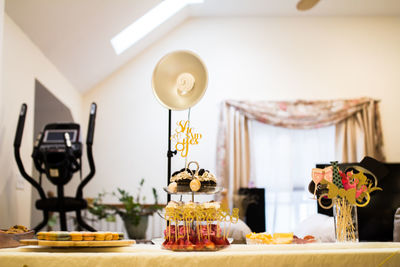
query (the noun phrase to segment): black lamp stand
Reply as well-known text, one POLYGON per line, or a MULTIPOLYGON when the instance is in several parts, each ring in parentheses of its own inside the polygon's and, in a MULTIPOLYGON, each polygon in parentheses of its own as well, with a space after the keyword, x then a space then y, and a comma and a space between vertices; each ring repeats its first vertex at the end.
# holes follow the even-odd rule
MULTIPOLYGON (((172 151, 171 148, 171 119, 172 115, 171 113, 171 109, 169 109, 168 112, 168 148, 167 157, 168 161, 167 172, 167 185, 168 187, 170 176, 171 178, 171 159, 175 154, 176 156, 177 152, 176 150, 172 151)), ((167 195, 167 203, 171 200, 171 196, 168 192, 167 195)))

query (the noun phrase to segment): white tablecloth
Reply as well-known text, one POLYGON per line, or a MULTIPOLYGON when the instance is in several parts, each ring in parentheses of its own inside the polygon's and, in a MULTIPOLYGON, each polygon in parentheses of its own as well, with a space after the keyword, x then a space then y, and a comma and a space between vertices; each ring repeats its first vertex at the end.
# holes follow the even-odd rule
POLYGON ((10 249, 0 249, 0 267, 11 267, 61 267, 96 266, 100 267, 121 266, 154 266, 158 267, 165 266, 191 266, 218 267, 227 266, 231 267, 238 266, 327 266, 337 267, 344 266, 356 267, 379 266, 400 266, 400 243, 389 243, 366 243, 344 244, 327 243, 300 245, 233 245, 217 252, 176 252, 165 250, 155 245, 133 245, 129 247, 111 248, 51 248, 30 246, 10 249))

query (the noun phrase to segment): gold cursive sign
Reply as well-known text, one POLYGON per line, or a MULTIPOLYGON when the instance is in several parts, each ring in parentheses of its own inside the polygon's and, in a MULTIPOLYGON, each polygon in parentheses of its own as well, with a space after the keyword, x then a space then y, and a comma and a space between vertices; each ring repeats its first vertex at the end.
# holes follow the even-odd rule
POLYGON ((171 140, 175 141, 176 142, 175 149, 180 152, 182 157, 187 157, 189 149, 189 146, 199 144, 199 139, 203 138, 202 137, 202 134, 194 132, 194 128, 190 128, 188 120, 182 120, 176 123, 178 127, 175 129, 175 133, 171 136, 171 140))

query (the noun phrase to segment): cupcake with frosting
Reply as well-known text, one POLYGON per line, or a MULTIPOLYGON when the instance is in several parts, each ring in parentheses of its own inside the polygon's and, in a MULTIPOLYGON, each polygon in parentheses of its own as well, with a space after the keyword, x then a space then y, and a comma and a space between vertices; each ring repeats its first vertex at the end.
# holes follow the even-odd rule
POLYGON ((208 201, 210 202, 205 202, 202 204, 203 208, 207 210, 210 209, 219 210, 220 208, 220 202, 212 201, 208 201))
POLYGON ((185 192, 210 192, 214 191, 217 185, 216 177, 209 170, 201 169, 197 172, 196 170, 191 170, 187 168, 184 168, 180 170, 173 173, 170 179, 170 183, 168 186, 168 190, 170 193, 185 192))
MULTIPOLYGON (((192 180, 193 173, 190 169, 186 168, 184 168, 172 174, 172 176, 170 179, 171 184, 176 183, 176 191, 179 192, 190 192, 191 190, 189 185, 192 180)), ((169 188, 171 187, 170 185, 169 188)))
POLYGON ((200 192, 209 192, 215 190, 217 184, 215 175, 208 171, 209 170, 200 169, 196 178, 201 182, 200 192))

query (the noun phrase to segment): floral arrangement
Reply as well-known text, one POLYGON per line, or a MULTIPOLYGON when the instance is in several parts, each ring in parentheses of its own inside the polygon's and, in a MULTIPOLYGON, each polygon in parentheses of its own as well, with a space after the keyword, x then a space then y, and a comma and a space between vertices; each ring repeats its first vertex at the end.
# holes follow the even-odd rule
POLYGON ((314 191, 314 195, 318 194, 318 203, 322 208, 327 209, 334 207, 335 227, 336 237, 337 241, 358 241, 358 233, 357 224, 356 207, 364 207, 370 203, 370 193, 377 190, 383 190, 377 186, 377 180, 374 174, 360 166, 355 166, 348 168, 343 172, 337 166, 337 161, 333 161, 330 166, 323 169, 314 168, 312 171, 312 179, 315 185, 314 191), (332 200, 329 206, 324 204, 326 199, 332 200))
POLYGON ((370 193, 376 190, 383 190, 377 186, 377 179, 371 172, 359 166, 347 168, 345 172, 343 172, 338 168, 336 160, 335 162, 331 162, 332 165, 323 169, 314 168, 312 171, 312 179, 315 185, 314 194, 315 196, 317 189, 319 189, 321 193, 318 197, 318 202, 321 207, 327 209, 331 208, 333 204, 326 206, 320 201, 323 199, 331 199, 333 200, 338 198, 345 199, 351 204, 360 207, 368 205, 370 198, 370 193), (354 170, 359 173, 354 173, 353 169, 354 170))

